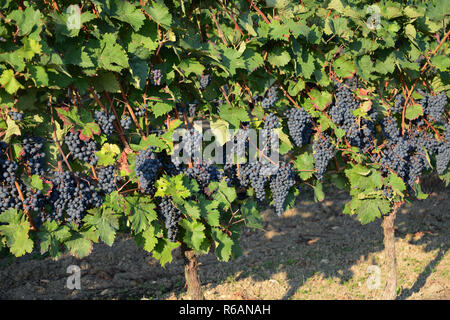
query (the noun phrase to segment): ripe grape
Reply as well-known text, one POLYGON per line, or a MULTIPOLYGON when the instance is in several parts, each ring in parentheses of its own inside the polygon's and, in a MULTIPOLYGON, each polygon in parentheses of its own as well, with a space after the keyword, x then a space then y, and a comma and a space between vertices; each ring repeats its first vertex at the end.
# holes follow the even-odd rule
POLYGON ((313 143, 313 156, 315 160, 315 168, 317 177, 319 180, 323 180, 329 161, 334 157, 335 153, 335 149, 330 140, 330 137, 326 133, 322 133, 316 137, 313 143))
POLYGON ((212 78, 211 75, 202 75, 200 79, 200 86, 202 90, 206 89, 206 88, 210 83, 212 78))
POLYGON ((111 114, 112 115, 108 115, 105 111, 101 110, 102 111, 95 111, 94 115, 94 119, 96 120, 104 134, 109 137, 114 130, 114 127, 113 122, 115 119, 115 115, 111 114))
POLYGON ((139 180, 141 190, 145 193, 149 194, 153 194, 155 190, 154 183, 157 176, 158 171, 161 166, 161 162, 156 156, 153 152, 154 150, 152 147, 147 149, 139 152, 135 159, 135 173, 139 180))
POLYGON ((91 165, 95 165, 98 160, 98 156, 94 155, 97 151, 97 147, 95 141, 92 140, 86 141, 81 140, 79 136, 79 132, 69 132, 65 137, 64 141, 68 147, 72 155, 75 159, 79 159, 81 161, 89 163, 91 165))
POLYGON ((23 121, 24 117, 24 113, 17 112, 13 111, 9 111, 11 112, 7 113, 11 116, 12 120, 20 122, 21 121, 23 121))
POLYGON ((309 142, 312 132, 312 123, 311 118, 304 109, 300 109, 294 108, 296 109, 289 109, 285 114, 288 118, 288 125, 289 133, 296 146, 300 147, 305 144, 309 142))

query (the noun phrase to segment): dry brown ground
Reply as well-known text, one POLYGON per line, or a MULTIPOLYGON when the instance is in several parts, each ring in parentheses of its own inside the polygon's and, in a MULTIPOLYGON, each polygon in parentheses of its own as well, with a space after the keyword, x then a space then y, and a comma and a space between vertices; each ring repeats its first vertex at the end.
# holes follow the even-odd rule
MULTIPOLYGON (((347 199, 344 193, 332 192, 323 203, 313 203, 310 193, 305 193, 305 200, 301 201, 281 218, 276 217, 270 208, 263 212, 264 230, 246 230, 241 241, 244 255, 228 263, 219 263, 213 254, 201 257, 200 275, 206 298, 211 299, 379 299, 382 289, 368 290, 367 282, 369 278, 368 267, 374 265, 380 267, 381 289, 384 284, 384 262, 381 220, 363 226, 353 217, 343 215, 341 209, 347 199)), ((58 261, 38 258, 32 255, 13 260, 0 259, 0 299, 186 299, 184 292, 183 262, 178 251, 173 262, 164 269, 147 253, 137 248, 133 240, 120 235, 112 247, 101 244, 95 245, 93 253, 80 261, 67 255, 58 261), (82 268, 81 290, 70 290, 65 287, 67 276, 66 267, 75 263, 82 268)), ((450 299, 450 188, 437 188, 434 184, 429 199, 408 204, 402 208, 396 221, 396 242, 398 265, 398 299, 450 299)))

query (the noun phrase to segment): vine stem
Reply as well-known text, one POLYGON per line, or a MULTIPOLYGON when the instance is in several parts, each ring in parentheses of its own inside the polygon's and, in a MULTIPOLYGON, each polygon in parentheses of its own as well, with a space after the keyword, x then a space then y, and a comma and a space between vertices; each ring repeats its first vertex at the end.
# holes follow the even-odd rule
POLYGON ((237 30, 242 34, 240 35, 245 36, 243 32, 239 26, 234 18, 228 10, 224 5, 222 1, 220 0, 218 0, 218 1, 225 10, 233 22, 234 22, 235 26, 235 30, 237 30))
POLYGON ((123 87, 118 78, 117 74, 115 74, 116 80, 118 84, 121 91, 122 97, 125 103, 125 105, 137 127, 141 136, 145 137, 145 135, 134 113, 134 112, 129 104, 125 93, 123 87))
POLYGON ((388 215, 383 218, 383 223, 382 223, 384 234, 385 257, 386 261, 385 262, 387 274, 386 285, 383 292, 382 299, 387 300, 395 300, 397 293, 396 294, 397 286, 397 266, 395 248, 395 220, 397 212, 400 207, 402 203, 395 203, 394 206, 393 211, 388 215))
POLYGON ((257 13, 262 17, 267 24, 270 24, 271 23, 261 10, 255 5, 253 0, 248 0, 248 1, 250 5, 250 7, 254 8, 257 13))
POLYGON ((185 277, 187 289, 187 293, 192 300, 204 300, 205 298, 201 288, 201 284, 200 279, 198 272, 199 265, 198 258, 194 251, 188 248, 183 244, 182 249, 184 259, 185 269, 185 277))
MULTIPOLYGON (((67 158, 64 153, 58 140, 56 134, 56 130, 54 116, 53 107, 49 101, 50 105, 51 113, 51 122, 53 130, 53 138, 57 147, 63 158, 63 159, 67 166, 70 172, 72 172, 72 169, 69 162, 68 162, 67 158)), ((51 101, 51 97, 50 95, 50 99, 51 101)))
POLYGON ((107 91, 105 91, 105 95, 110 105, 110 107, 114 114, 116 119, 116 122, 114 122, 115 128, 118 133, 122 143, 125 147, 125 151, 127 154, 132 152, 132 151, 127 141, 126 141, 124 132, 122 126, 121 126, 118 114, 115 108, 112 100, 109 95, 107 91))
POLYGON ((219 35, 222 40, 226 46, 228 46, 228 42, 227 42, 225 37, 221 29, 214 13, 213 13, 211 8, 209 8, 209 11, 211 15, 213 20, 215 23, 218 30, 219 35))

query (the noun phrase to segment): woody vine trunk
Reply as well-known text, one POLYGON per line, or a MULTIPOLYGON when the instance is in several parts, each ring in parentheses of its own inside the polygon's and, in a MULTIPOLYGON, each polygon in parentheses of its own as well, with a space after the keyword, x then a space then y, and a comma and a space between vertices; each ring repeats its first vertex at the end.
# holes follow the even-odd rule
POLYGON ((185 267, 185 276, 188 296, 193 300, 204 300, 204 296, 202 291, 201 286, 200 278, 198 272, 199 265, 198 258, 194 251, 183 246, 183 252, 185 267))
POLYGON ((382 299, 387 300, 393 300, 396 298, 397 278, 397 267, 396 263, 395 242, 395 228, 394 224, 398 208, 398 206, 395 206, 391 214, 387 216, 385 216, 382 224, 384 232, 384 239, 386 267, 386 285, 383 292, 382 299))

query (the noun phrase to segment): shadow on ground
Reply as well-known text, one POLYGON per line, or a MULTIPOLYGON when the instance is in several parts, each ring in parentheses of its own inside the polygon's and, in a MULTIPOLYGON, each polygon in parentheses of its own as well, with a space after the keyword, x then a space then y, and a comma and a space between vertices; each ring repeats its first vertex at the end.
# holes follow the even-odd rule
MULTIPOLYGON (((264 230, 246 230, 241 241, 244 255, 228 263, 219 263, 213 254, 201 257, 200 275, 207 299, 376 299, 380 297, 384 281, 383 233, 380 220, 362 226, 355 218, 342 214, 342 208, 348 199, 345 193, 329 189, 323 203, 313 203, 311 192, 305 192, 294 208, 279 219, 269 208, 263 212, 264 230), (377 287, 377 274, 380 280, 377 287)), ((57 261, 37 258, 32 255, 12 260, 0 258, 0 299, 152 299, 185 298, 184 289, 183 261, 179 251, 175 255, 174 261, 164 269, 147 253, 137 248, 133 240, 120 235, 112 247, 101 244, 95 245, 92 255, 81 260, 66 256, 57 261), (81 290, 70 290, 66 288, 67 278, 67 267, 73 264, 80 266, 82 271, 81 290)), ((450 299, 450 261, 448 253, 450 242, 450 190, 434 179, 424 185, 425 190, 431 193, 429 199, 408 204, 401 209, 396 221, 397 252, 399 285, 399 299, 450 299)))

